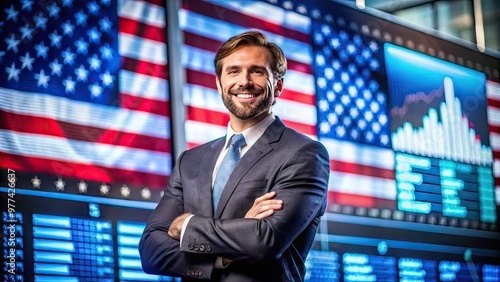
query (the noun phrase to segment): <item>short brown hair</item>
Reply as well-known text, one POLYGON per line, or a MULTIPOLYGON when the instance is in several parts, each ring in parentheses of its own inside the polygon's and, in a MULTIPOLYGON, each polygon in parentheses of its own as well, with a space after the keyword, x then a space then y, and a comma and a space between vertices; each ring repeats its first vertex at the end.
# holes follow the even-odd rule
POLYGON ((271 67, 274 75, 277 80, 281 79, 285 75, 287 67, 287 61, 281 48, 277 44, 269 42, 269 41, 265 35, 258 31, 248 31, 232 37, 227 40, 218 50, 214 59, 214 64, 217 77, 220 78, 222 71, 222 59, 230 55, 242 46, 261 46, 267 48, 271 52, 273 59, 271 67))

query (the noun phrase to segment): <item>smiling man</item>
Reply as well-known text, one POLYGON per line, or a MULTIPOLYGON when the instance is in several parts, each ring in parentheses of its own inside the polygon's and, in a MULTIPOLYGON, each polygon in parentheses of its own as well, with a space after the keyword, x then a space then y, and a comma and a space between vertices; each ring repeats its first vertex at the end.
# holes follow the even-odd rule
POLYGON ((272 106, 282 91, 287 64, 281 48, 268 40, 263 34, 257 31, 250 31, 232 37, 221 46, 214 58, 217 88, 230 115, 230 121, 227 127, 227 135, 182 153, 176 162, 163 197, 149 219, 139 245, 139 249, 143 268, 147 273, 183 277, 183 281, 198 281, 203 278, 212 281, 303 281, 305 274, 305 260, 313 242, 319 221, 325 210, 329 173, 329 161, 326 149, 322 144, 285 126, 283 122, 272 113, 272 106))

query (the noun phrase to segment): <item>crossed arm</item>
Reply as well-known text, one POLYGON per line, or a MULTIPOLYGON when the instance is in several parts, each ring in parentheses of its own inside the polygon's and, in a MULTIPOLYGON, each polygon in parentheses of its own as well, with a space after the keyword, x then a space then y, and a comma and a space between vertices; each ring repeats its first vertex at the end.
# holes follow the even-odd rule
MULTIPOLYGON (((244 218, 248 218, 261 219, 268 217, 274 214, 275 210, 280 210, 283 205, 283 201, 278 199, 273 199, 276 195, 276 191, 272 191, 267 193, 260 197, 256 198, 253 205, 250 209, 246 214, 244 218)), ((175 218, 168 230, 168 235, 174 239, 180 240, 180 238, 183 222, 192 214, 185 213, 175 218)))

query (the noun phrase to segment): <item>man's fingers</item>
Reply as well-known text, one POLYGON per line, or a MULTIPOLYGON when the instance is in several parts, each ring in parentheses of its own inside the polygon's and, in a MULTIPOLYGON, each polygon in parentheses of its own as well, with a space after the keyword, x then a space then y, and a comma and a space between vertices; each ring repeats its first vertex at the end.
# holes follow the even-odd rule
POLYGON ((269 192, 260 197, 256 198, 254 202, 256 203, 254 204, 257 204, 263 201, 271 199, 276 196, 276 192, 274 191, 270 191, 272 192, 269 192))

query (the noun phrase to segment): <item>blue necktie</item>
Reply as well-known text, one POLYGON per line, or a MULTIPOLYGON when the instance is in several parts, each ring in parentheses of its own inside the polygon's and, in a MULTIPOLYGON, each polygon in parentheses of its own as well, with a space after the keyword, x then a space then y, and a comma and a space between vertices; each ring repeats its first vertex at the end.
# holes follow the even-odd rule
POLYGON ((214 215, 217 208, 219 200, 225 185, 229 177, 236 165, 240 158, 240 148, 246 144, 243 134, 236 134, 232 136, 230 146, 227 152, 220 165, 216 175, 214 184, 213 189, 213 207, 214 215))

